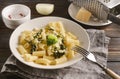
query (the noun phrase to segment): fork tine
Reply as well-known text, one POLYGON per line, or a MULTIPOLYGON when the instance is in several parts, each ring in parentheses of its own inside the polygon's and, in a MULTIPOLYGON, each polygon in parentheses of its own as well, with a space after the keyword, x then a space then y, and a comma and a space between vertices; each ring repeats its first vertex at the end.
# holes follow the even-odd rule
POLYGON ((83 53, 79 48, 75 47, 74 47, 73 51, 74 49, 74 51, 79 53, 83 55, 84 56, 85 56, 87 55, 83 53))
POLYGON ((84 57, 86 57, 86 55, 82 52, 77 49, 75 49, 75 51, 79 53, 84 57), (78 51, 76 51, 76 50, 77 50, 78 51))
POLYGON ((88 51, 81 47, 76 45, 73 49, 75 51, 81 54, 86 57, 89 53, 88 51))
POLYGON ((79 46, 75 46, 80 50, 82 51, 80 52, 82 52, 86 55, 90 54, 89 53, 88 51, 83 48, 79 46))

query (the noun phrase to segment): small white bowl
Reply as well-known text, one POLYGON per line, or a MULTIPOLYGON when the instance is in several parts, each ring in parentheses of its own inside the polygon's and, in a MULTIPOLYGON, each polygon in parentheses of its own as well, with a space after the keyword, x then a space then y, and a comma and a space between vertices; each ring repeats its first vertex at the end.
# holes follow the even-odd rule
POLYGON ((35 28, 41 28, 43 27, 50 22, 59 21, 61 21, 63 24, 66 31, 69 32, 73 33, 76 37, 77 36, 81 44, 81 46, 87 50, 89 50, 90 42, 89 37, 85 29, 83 28, 78 24, 70 20, 64 18, 56 17, 39 17, 41 18, 37 18, 29 21, 25 23, 24 23, 17 28, 15 29, 10 38, 9 45, 10 43, 10 49, 12 53, 18 60, 27 65, 35 68, 46 69, 56 69, 66 67, 71 65, 79 61, 83 58, 80 54, 78 54, 72 59, 62 64, 55 65, 51 66, 47 66, 33 63, 34 62, 27 62, 22 58, 20 54, 17 50, 16 47, 17 49, 18 44, 18 40, 21 33, 22 32, 26 30, 33 30, 35 28), (30 27, 27 27, 28 26, 30 27))
POLYGON ((13 29, 14 29, 21 24, 29 20, 30 20, 31 16, 31 12, 30 8, 25 5, 21 4, 12 4, 14 5, 10 5, 6 7, 2 10, 2 17, 3 21, 8 28, 13 29))

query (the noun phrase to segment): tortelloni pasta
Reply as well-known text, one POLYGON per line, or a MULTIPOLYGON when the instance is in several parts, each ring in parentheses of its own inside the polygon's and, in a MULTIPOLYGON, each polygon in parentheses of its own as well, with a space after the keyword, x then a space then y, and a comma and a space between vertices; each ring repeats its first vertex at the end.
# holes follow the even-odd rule
POLYGON ((26 30, 22 32, 19 38, 19 41, 17 49, 18 51, 24 59, 24 60, 28 62, 32 62, 43 65, 55 65, 60 64, 66 62, 71 59, 75 57, 76 52, 75 52, 71 50, 73 46, 78 45, 80 45, 79 41, 76 36, 69 32, 66 32, 64 28, 63 23, 60 21, 56 21, 58 22, 51 22, 47 24, 44 28, 36 28, 30 31, 31 30, 26 30))

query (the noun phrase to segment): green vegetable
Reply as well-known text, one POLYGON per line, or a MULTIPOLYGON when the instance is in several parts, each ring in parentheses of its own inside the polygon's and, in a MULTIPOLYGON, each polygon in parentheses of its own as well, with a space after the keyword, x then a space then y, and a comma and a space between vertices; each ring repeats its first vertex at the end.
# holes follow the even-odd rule
POLYGON ((42 29, 40 29, 40 31, 36 33, 33 37, 34 39, 37 38, 38 38, 38 36, 42 33, 42 29))
POLYGON ((31 55, 32 53, 32 52, 36 51, 36 46, 37 45, 33 44, 31 46, 31 55))
POLYGON ((56 51, 53 53, 53 56, 56 58, 54 59, 62 57, 65 53, 66 52, 62 52, 56 51))
POLYGON ((29 43, 31 47, 30 52, 32 55, 32 52, 36 51, 36 47, 37 48, 35 43, 32 42, 34 41, 29 41, 27 40, 25 41, 29 43))
POLYGON ((61 44, 60 47, 61 50, 64 50, 66 48, 65 45, 61 44))
POLYGON ((53 34, 49 34, 47 37, 47 45, 49 45, 47 46, 52 45, 58 42, 58 38, 53 34))

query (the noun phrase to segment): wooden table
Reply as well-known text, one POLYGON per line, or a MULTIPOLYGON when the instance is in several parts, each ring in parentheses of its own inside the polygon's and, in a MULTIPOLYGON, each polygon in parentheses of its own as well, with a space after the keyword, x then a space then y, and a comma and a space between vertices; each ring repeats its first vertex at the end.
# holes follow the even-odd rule
MULTIPOLYGON (((105 30, 107 37, 108 35, 111 39, 109 46, 109 52, 108 59, 108 63, 107 63, 109 68, 110 68, 114 71, 120 75, 120 25, 112 24, 106 26, 100 27, 92 27, 81 24, 85 29, 93 28, 94 29, 100 29, 105 30)), ((20 4, 24 4, 31 8, 32 13, 31 13, 32 15, 32 19, 37 17, 41 17, 43 15, 38 14, 36 10, 35 9, 35 5, 38 3, 51 3, 55 5, 55 7, 54 12, 49 16, 57 16, 67 18, 72 20, 74 19, 71 19, 67 11, 68 9, 68 7, 70 3, 66 0, 0 0, 0 11, 6 6, 11 4, 15 4, 19 3, 20 4)), ((2 20, 1 14, 0 16, 0 71, 2 67, 2 66, 11 53, 11 52, 9 48, 9 40, 10 36, 13 31, 13 30, 7 28, 4 24, 2 20)))

